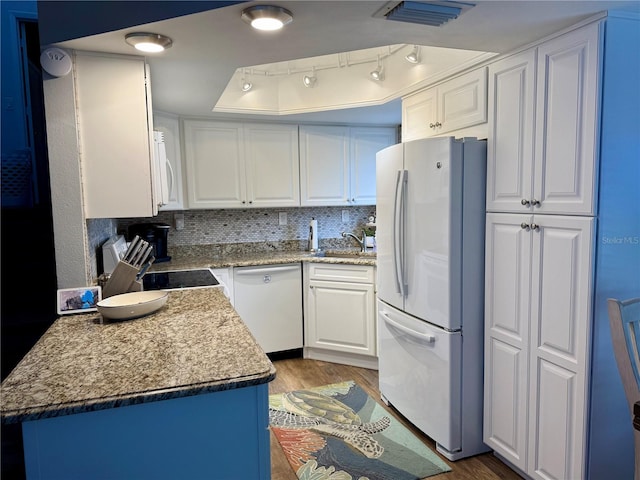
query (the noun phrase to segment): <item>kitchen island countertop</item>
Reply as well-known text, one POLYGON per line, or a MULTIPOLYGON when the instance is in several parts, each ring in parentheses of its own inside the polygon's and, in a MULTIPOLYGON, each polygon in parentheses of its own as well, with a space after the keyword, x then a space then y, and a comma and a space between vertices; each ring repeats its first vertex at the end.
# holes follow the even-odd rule
POLYGON ((3 382, 1 388, 2 401, 1 414, 2 423, 14 423, 182 397, 267 383, 275 378, 275 369, 220 289, 211 288, 170 291, 166 305, 155 313, 141 318, 124 321, 106 321, 97 313, 59 317, 3 382))

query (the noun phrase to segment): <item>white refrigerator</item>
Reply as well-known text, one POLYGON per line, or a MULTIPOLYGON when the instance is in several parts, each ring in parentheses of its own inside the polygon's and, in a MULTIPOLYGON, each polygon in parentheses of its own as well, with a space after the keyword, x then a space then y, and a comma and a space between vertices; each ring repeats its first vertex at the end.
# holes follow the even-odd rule
POLYGON ((436 449, 451 461, 489 451, 482 441, 483 391, 484 236, 485 220, 486 140, 440 137, 412 141, 387 147, 377 153, 376 174, 377 202, 377 291, 379 350, 379 388, 383 400, 436 442, 436 449))

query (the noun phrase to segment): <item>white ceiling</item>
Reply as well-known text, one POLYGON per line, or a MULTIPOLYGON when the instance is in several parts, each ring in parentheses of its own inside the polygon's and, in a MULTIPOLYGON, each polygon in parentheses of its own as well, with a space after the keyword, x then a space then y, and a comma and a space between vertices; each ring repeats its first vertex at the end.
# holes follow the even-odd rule
MULTIPOLYGON (((146 24, 59 43, 57 45, 68 48, 127 54, 134 54, 131 47, 124 42, 124 34, 136 31, 147 31, 164 34, 173 39, 174 45, 164 53, 148 56, 152 77, 153 108, 185 116, 219 116, 211 111, 238 68, 398 44, 412 44, 487 52, 505 53, 556 32, 602 11, 619 10, 640 14, 640 2, 635 0, 609 1, 487 1, 481 0, 458 18, 440 27, 432 27, 377 18, 372 16, 388 3, 383 1, 327 1, 308 0, 300 1, 247 2, 146 24), (285 7, 293 13, 294 21, 278 33, 254 31, 240 19, 241 11, 249 5, 269 3, 285 7)), ((276 117, 261 115, 254 118, 299 121, 400 124, 400 101, 396 100, 380 106, 342 109, 276 117)))

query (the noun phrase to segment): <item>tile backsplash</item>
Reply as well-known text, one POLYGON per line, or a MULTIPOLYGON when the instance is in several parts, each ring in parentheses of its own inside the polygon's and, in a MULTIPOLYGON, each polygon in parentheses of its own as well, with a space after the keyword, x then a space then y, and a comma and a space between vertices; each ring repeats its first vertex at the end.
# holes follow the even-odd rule
POLYGON ((342 231, 351 232, 359 236, 370 216, 376 213, 376 206, 352 206, 348 207, 297 207, 277 209, 270 208, 258 209, 194 210, 160 212, 155 218, 135 218, 111 220, 97 219, 87 219, 87 229, 89 240, 89 250, 92 276, 96 277, 102 266, 97 264, 101 262, 100 247, 108 238, 117 233, 125 233, 128 226, 134 223, 158 222, 172 225, 168 237, 168 249, 171 254, 171 247, 180 246, 222 244, 253 243, 257 242, 282 243, 285 249, 297 245, 306 245, 309 235, 309 223, 313 217, 318 221, 318 231, 319 245, 320 249, 333 248, 356 247, 355 241, 341 237, 342 231), (184 229, 176 231, 174 218, 176 214, 184 215, 184 229), (280 225, 281 214, 286 215, 286 225, 280 225), (343 211, 347 218, 343 219, 343 211))
POLYGON ((343 231, 359 233, 365 225, 370 215, 375 215, 375 206, 359 206, 357 207, 301 207, 277 209, 270 209, 187 210, 179 212, 160 212, 158 216, 151 219, 127 219, 118 221, 117 232, 124 232, 130 224, 150 221, 166 223, 172 226, 169 232, 168 247, 177 246, 260 242, 277 242, 295 240, 307 240, 309 233, 309 223, 313 217, 318 221, 318 240, 340 238, 343 231), (184 230, 175 230, 174 214, 184 214, 184 230), (286 216, 286 225, 280 225, 280 216, 286 216), (343 219, 343 211, 348 218, 343 219))

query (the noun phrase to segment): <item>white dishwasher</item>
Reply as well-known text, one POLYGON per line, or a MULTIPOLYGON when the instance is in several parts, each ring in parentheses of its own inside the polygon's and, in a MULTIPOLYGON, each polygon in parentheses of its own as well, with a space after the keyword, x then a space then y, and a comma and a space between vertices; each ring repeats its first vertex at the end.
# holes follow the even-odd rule
POLYGON ((270 265, 251 267, 235 267, 233 273, 234 297, 234 307, 266 354, 303 348, 302 288, 301 265, 297 264, 270 265))

